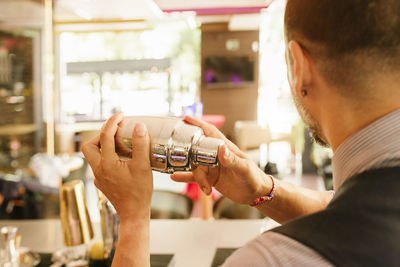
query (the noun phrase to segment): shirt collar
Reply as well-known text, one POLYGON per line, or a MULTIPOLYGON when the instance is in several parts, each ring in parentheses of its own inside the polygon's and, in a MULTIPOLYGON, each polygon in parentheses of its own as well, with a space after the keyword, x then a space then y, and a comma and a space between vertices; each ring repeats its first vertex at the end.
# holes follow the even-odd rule
POLYGON ((334 190, 336 190, 349 178, 355 175, 370 169, 381 167, 389 162, 393 165, 399 164, 399 161, 389 161, 393 159, 400 159, 400 144, 399 140, 400 132, 400 108, 373 122, 345 140, 338 148, 335 152, 332 159, 333 176, 334 190))

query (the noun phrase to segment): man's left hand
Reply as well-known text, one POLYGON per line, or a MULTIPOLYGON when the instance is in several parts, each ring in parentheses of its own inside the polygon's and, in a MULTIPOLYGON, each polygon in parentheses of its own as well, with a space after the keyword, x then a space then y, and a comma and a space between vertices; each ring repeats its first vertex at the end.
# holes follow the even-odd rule
POLYGON ((129 161, 124 161, 120 159, 115 151, 115 138, 119 125, 123 120, 123 113, 117 113, 108 120, 103 127, 99 136, 84 144, 82 150, 92 169, 95 176, 95 184, 97 188, 101 190, 113 205, 120 217, 121 222, 125 220, 150 219, 150 210, 151 198, 153 190, 153 179, 149 156, 150 142, 150 138, 145 125, 141 123, 137 124, 132 135, 132 157, 129 161))

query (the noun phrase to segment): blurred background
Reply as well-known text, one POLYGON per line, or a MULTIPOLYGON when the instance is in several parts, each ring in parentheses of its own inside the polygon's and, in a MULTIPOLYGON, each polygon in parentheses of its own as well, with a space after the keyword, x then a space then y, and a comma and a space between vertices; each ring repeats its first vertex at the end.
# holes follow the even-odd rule
MULTIPOLYGON (((283 16, 285 0, 192 0, 0 0, 0 219, 55 218, 59 216, 58 189, 61 184, 74 179, 82 180, 86 186, 89 210, 94 220, 98 220, 97 197, 90 169, 79 150, 82 144, 97 134, 104 121, 114 113, 122 110, 126 116, 148 115, 181 117, 187 114, 195 115, 215 125, 253 159, 262 169, 278 178, 319 190, 332 189, 330 164, 331 152, 312 143, 292 101, 286 77, 286 67, 284 57, 283 16)), ((260 218, 259 214, 248 208, 231 203, 215 192, 212 199, 204 198, 196 187, 172 182, 167 175, 155 173, 155 192, 153 200, 153 218, 260 218)))

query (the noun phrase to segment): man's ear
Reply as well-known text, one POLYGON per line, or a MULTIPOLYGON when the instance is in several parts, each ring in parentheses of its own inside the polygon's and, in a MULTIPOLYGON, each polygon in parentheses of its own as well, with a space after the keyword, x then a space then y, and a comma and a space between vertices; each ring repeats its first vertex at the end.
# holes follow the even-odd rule
POLYGON ((308 86, 311 81, 311 73, 309 63, 309 59, 306 57, 306 53, 299 44, 298 42, 294 41, 290 41, 287 47, 286 59, 288 66, 288 78, 290 86, 296 94, 300 96, 303 89, 308 87, 308 86))

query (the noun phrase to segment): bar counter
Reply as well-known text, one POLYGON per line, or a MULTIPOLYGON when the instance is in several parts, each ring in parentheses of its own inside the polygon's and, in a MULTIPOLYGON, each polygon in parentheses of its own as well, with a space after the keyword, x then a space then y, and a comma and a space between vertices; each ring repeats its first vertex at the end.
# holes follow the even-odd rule
MULTIPOLYGON (((151 220, 150 227, 150 252, 153 254, 174 254, 174 267, 206 267, 211 265, 217 248, 237 248, 242 246, 261 233, 278 225, 276 222, 270 219, 256 220, 214 220, 206 221, 193 219, 191 220, 151 220)), ((21 246, 30 248, 33 252, 50 253, 55 251, 63 246, 61 225, 60 221, 56 219, 50 220, 42 220, 0 221, 0 226, 12 225, 18 227, 18 231, 22 238, 21 246)), ((93 223, 95 234, 95 238, 100 239, 100 227, 99 223, 93 223)))

